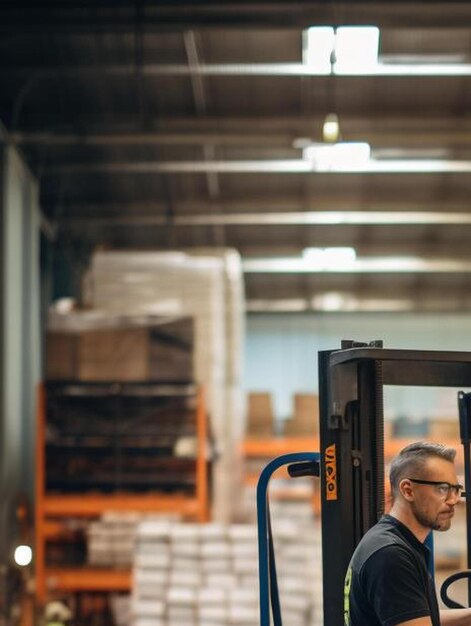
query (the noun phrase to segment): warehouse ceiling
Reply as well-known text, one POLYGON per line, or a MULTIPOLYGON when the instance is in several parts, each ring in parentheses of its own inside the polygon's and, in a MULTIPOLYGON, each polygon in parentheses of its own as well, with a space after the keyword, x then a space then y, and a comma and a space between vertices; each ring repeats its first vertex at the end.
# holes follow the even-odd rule
POLYGON ((319 311, 470 311, 469 277, 471 270, 471 4, 467 2, 242 2, 77 1, 18 1, 0 5, 0 118, 10 141, 19 147, 38 178, 44 229, 60 245, 73 251, 79 264, 95 248, 170 250, 180 248, 232 246, 240 251, 244 264, 248 311, 319 311), (341 70, 338 46, 324 69, 308 61, 306 31, 309 27, 366 25, 379 27, 379 58, 372 67, 341 70), (349 154, 337 162, 330 152, 317 153, 318 147, 332 149, 340 142, 369 144, 370 154, 359 162, 349 154), (339 123, 338 136, 325 145, 323 131, 326 117, 339 123))

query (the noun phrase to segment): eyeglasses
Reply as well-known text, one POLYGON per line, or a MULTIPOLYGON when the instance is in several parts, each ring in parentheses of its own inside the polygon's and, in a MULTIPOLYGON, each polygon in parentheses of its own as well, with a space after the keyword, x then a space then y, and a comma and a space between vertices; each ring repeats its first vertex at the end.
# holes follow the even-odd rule
POLYGON ((463 496, 462 492, 464 488, 462 484, 452 484, 448 482, 444 481, 434 481, 418 479, 408 478, 408 480, 414 483, 429 485, 435 486, 441 497, 447 500, 450 496, 450 492, 456 497, 463 496))

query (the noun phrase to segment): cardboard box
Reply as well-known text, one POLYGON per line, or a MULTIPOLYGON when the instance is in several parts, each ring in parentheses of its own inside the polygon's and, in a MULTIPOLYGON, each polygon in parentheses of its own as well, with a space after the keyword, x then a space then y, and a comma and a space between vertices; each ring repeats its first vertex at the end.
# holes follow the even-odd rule
POLYGON ((293 417, 285 421, 284 428, 284 436, 317 436, 319 431, 319 411, 318 396, 314 394, 295 393, 294 396, 294 408, 293 417))
POLYGON ((78 380, 84 382, 114 381, 125 382, 147 381, 170 382, 190 382, 194 380, 193 363, 193 323, 191 318, 163 318, 160 323, 156 319, 147 325, 139 324, 133 325, 131 319, 127 319, 110 327, 91 328, 85 326, 73 328, 73 323, 68 329, 48 330, 46 342, 46 375, 48 380, 78 380))
POLYGON ((433 418, 429 423, 429 431, 428 435, 430 439, 437 441, 450 440, 460 440, 459 421, 456 416, 455 418, 433 418))
POLYGON ((56 331, 47 333, 46 342, 46 377, 50 380, 74 380, 77 376, 77 335, 67 332, 60 332, 56 331))
POLYGON ((271 437, 275 434, 272 395, 268 392, 250 392, 247 396, 247 401, 248 405, 247 412, 248 436, 265 437, 271 437))

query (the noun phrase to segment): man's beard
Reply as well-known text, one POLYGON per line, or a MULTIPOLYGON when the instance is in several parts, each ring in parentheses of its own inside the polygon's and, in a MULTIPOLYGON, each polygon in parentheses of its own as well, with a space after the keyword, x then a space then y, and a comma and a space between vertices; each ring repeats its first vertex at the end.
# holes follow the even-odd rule
POLYGON ((438 520, 438 516, 432 519, 417 509, 414 503, 412 509, 418 522, 423 526, 432 530, 439 531, 445 531, 449 529, 451 525, 451 518, 448 518, 448 525, 444 526, 438 520))

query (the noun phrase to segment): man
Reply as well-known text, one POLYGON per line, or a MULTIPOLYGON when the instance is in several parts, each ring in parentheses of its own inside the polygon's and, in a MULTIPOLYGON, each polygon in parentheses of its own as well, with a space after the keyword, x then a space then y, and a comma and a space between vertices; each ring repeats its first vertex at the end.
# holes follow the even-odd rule
POLYGON ((456 451, 439 444, 419 442, 408 445, 392 460, 390 471, 390 480, 393 503, 390 512, 365 534, 353 554, 345 580, 345 626, 471 626, 471 609, 439 610, 433 580, 428 571, 429 550, 423 543, 431 530, 444 531, 449 529, 456 505, 461 497, 462 486, 458 483, 454 462, 456 451))

